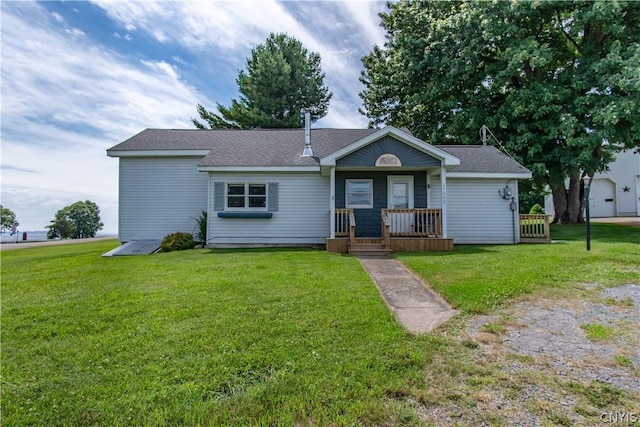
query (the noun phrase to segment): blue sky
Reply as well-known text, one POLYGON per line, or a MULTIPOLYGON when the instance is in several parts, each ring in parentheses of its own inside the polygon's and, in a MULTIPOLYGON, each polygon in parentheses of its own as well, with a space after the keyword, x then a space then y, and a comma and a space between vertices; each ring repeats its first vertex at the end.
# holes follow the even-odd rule
POLYGON ((196 117, 196 104, 200 103, 213 110, 217 101, 226 106, 238 96, 236 78, 254 46, 263 42, 271 32, 284 32, 299 39, 307 49, 320 53, 325 82, 334 93, 327 115, 313 127, 354 128, 367 126, 367 120, 359 114, 361 85, 358 80, 362 67, 360 59, 376 45, 384 44, 384 31, 380 28, 378 13, 386 9, 385 2, 361 1, 279 2, 264 1, 187 2, 147 1, 133 2, 111 1, 75 2, 1 2, 1 130, 2 204, 15 212, 22 231, 43 229, 53 218, 56 211, 78 200, 92 200, 100 206, 106 233, 117 233, 118 160, 106 156, 105 150, 146 128, 192 128, 191 118, 196 117))

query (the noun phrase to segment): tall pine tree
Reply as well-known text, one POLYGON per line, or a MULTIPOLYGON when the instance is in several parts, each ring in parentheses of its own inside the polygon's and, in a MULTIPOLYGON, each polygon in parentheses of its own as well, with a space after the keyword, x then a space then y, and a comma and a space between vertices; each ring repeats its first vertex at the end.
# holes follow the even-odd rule
POLYGON ((311 108, 314 121, 327 115, 329 102, 332 94, 324 84, 324 76, 320 67, 320 55, 309 51, 296 39, 283 34, 271 33, 265 43, 253 48, 251 56, 247 61, 246 70, 240 71, 237 81, 240 93, 239 99, 233 99, 229 108, 217 103, 218 114, 208 110, 198 103, 197 110, 204 123, 192 118, 195 126, 202 129, 230 128, 295 128, 302 127, 304 121, 301 115, 302 108, 311 108))

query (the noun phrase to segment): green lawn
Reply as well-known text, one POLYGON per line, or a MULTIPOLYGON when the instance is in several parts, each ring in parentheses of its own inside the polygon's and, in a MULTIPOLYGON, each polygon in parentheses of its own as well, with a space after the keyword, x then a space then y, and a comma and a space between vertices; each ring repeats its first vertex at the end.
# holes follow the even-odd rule
POLYGON ((640 283, 640 228, 610 224, 592 224, 591 252, 586 250, 584 225, 551 226, 552 244, 535 244, 483 246, 479 245, 456 246, 454 252, 432 253, 427 256, 419 253, 399 253, 396 257, 421 276, 454 306, 468 312, 484 314, 513 297, 536 290, 564 287, 578 282, 611 285, 627 283, 640 283))
POLYGON ((199 250, 133 257, 103 258, 99 256, 116 245, 115 241, 9 251, 2 253, 2 425, 233 425, 314 423, 347 425, 357 420, 369 424, 393 418, 402 408, 387 409, 387 395, 401 389, 421 386, 421 368, 429 353, 428 339, 411 337, 399 327, 355 258, 308 250, 213 251, 199 250))
MULTIPOLYGON (((398 326, 356 258, 303 249, 214 251, 203 249, 146 256, 103 258, 99 256, 117 245, 114 241, 2 251, 2 315, 1 319, 2 369, 2 425, 355 425, 418 425, 415 403, 443 398, 431 392, 435 386, 425 380, 425 372, 438 370, 449 376, 476 370, 473 364, 463 364, 474 347, 452 341, 442 331, 415 338, 398 326)), ((396 255, 427 280, 451 302, 466 312, 484 312, 520 293, 566 286, 582 281, 607 284, 640 283, 640 229, 594 223, 592 251, 586 253, 580 227, 553 228, 552 237, 568 241, 550 245, 488 246, 457 246, 453 253, 396 255)))

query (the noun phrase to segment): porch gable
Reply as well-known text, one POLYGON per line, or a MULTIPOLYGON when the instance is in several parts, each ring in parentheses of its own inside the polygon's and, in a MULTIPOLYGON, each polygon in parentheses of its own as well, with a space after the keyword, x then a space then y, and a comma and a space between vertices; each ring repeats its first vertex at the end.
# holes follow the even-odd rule
POLYGON ((434 157, 423 151, 421 151, 402 142, 393 136, 387 135, 363 147, 356 151, 336 160, 336 167, 373 167, 377 166, 378 160, 385 154, 392 154, 398 159, 400 164, 389 167, 439 167, 441 164, 441 160, 434 157))
POLYGON ((392 126, 388 126, 380 130, 348 145, 320 159, 321 173, 326 176, 330 174, 331 169, 341 163, 341 167, 352 168, 364 167, 369 168, 376 167, 376 161, 384 154, 391 154, 398 158, 403 167, 407 167, 400 156, 410 163, 418 163, 412 167, 438 167, 450 169, 460 165, 460 159, 438 148, 392 126), (385 149, 392 149, 396 152, 386 152, 385 149), (425 160, 428 164, 419 163, 425 160), (417 158, 411 159, 417 154, 417 158), (404 144, 405 148, 401 148, 404 144))

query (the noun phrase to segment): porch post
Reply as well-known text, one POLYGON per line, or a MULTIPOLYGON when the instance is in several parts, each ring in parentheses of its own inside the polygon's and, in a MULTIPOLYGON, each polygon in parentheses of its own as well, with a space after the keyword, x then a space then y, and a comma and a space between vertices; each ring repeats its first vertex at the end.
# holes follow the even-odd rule
POLYGON ((441 177, 440 181, 441 185, 441 196, 442 218, 442 237, 447 239, 447 201, 446 186, 447 188, 446 181, 446 169, 444 165, 441 168, 441 177))
POLYGON ((333 239, 335 238, 335 167, 331 167, 330 172, 330 238, 333 239))

